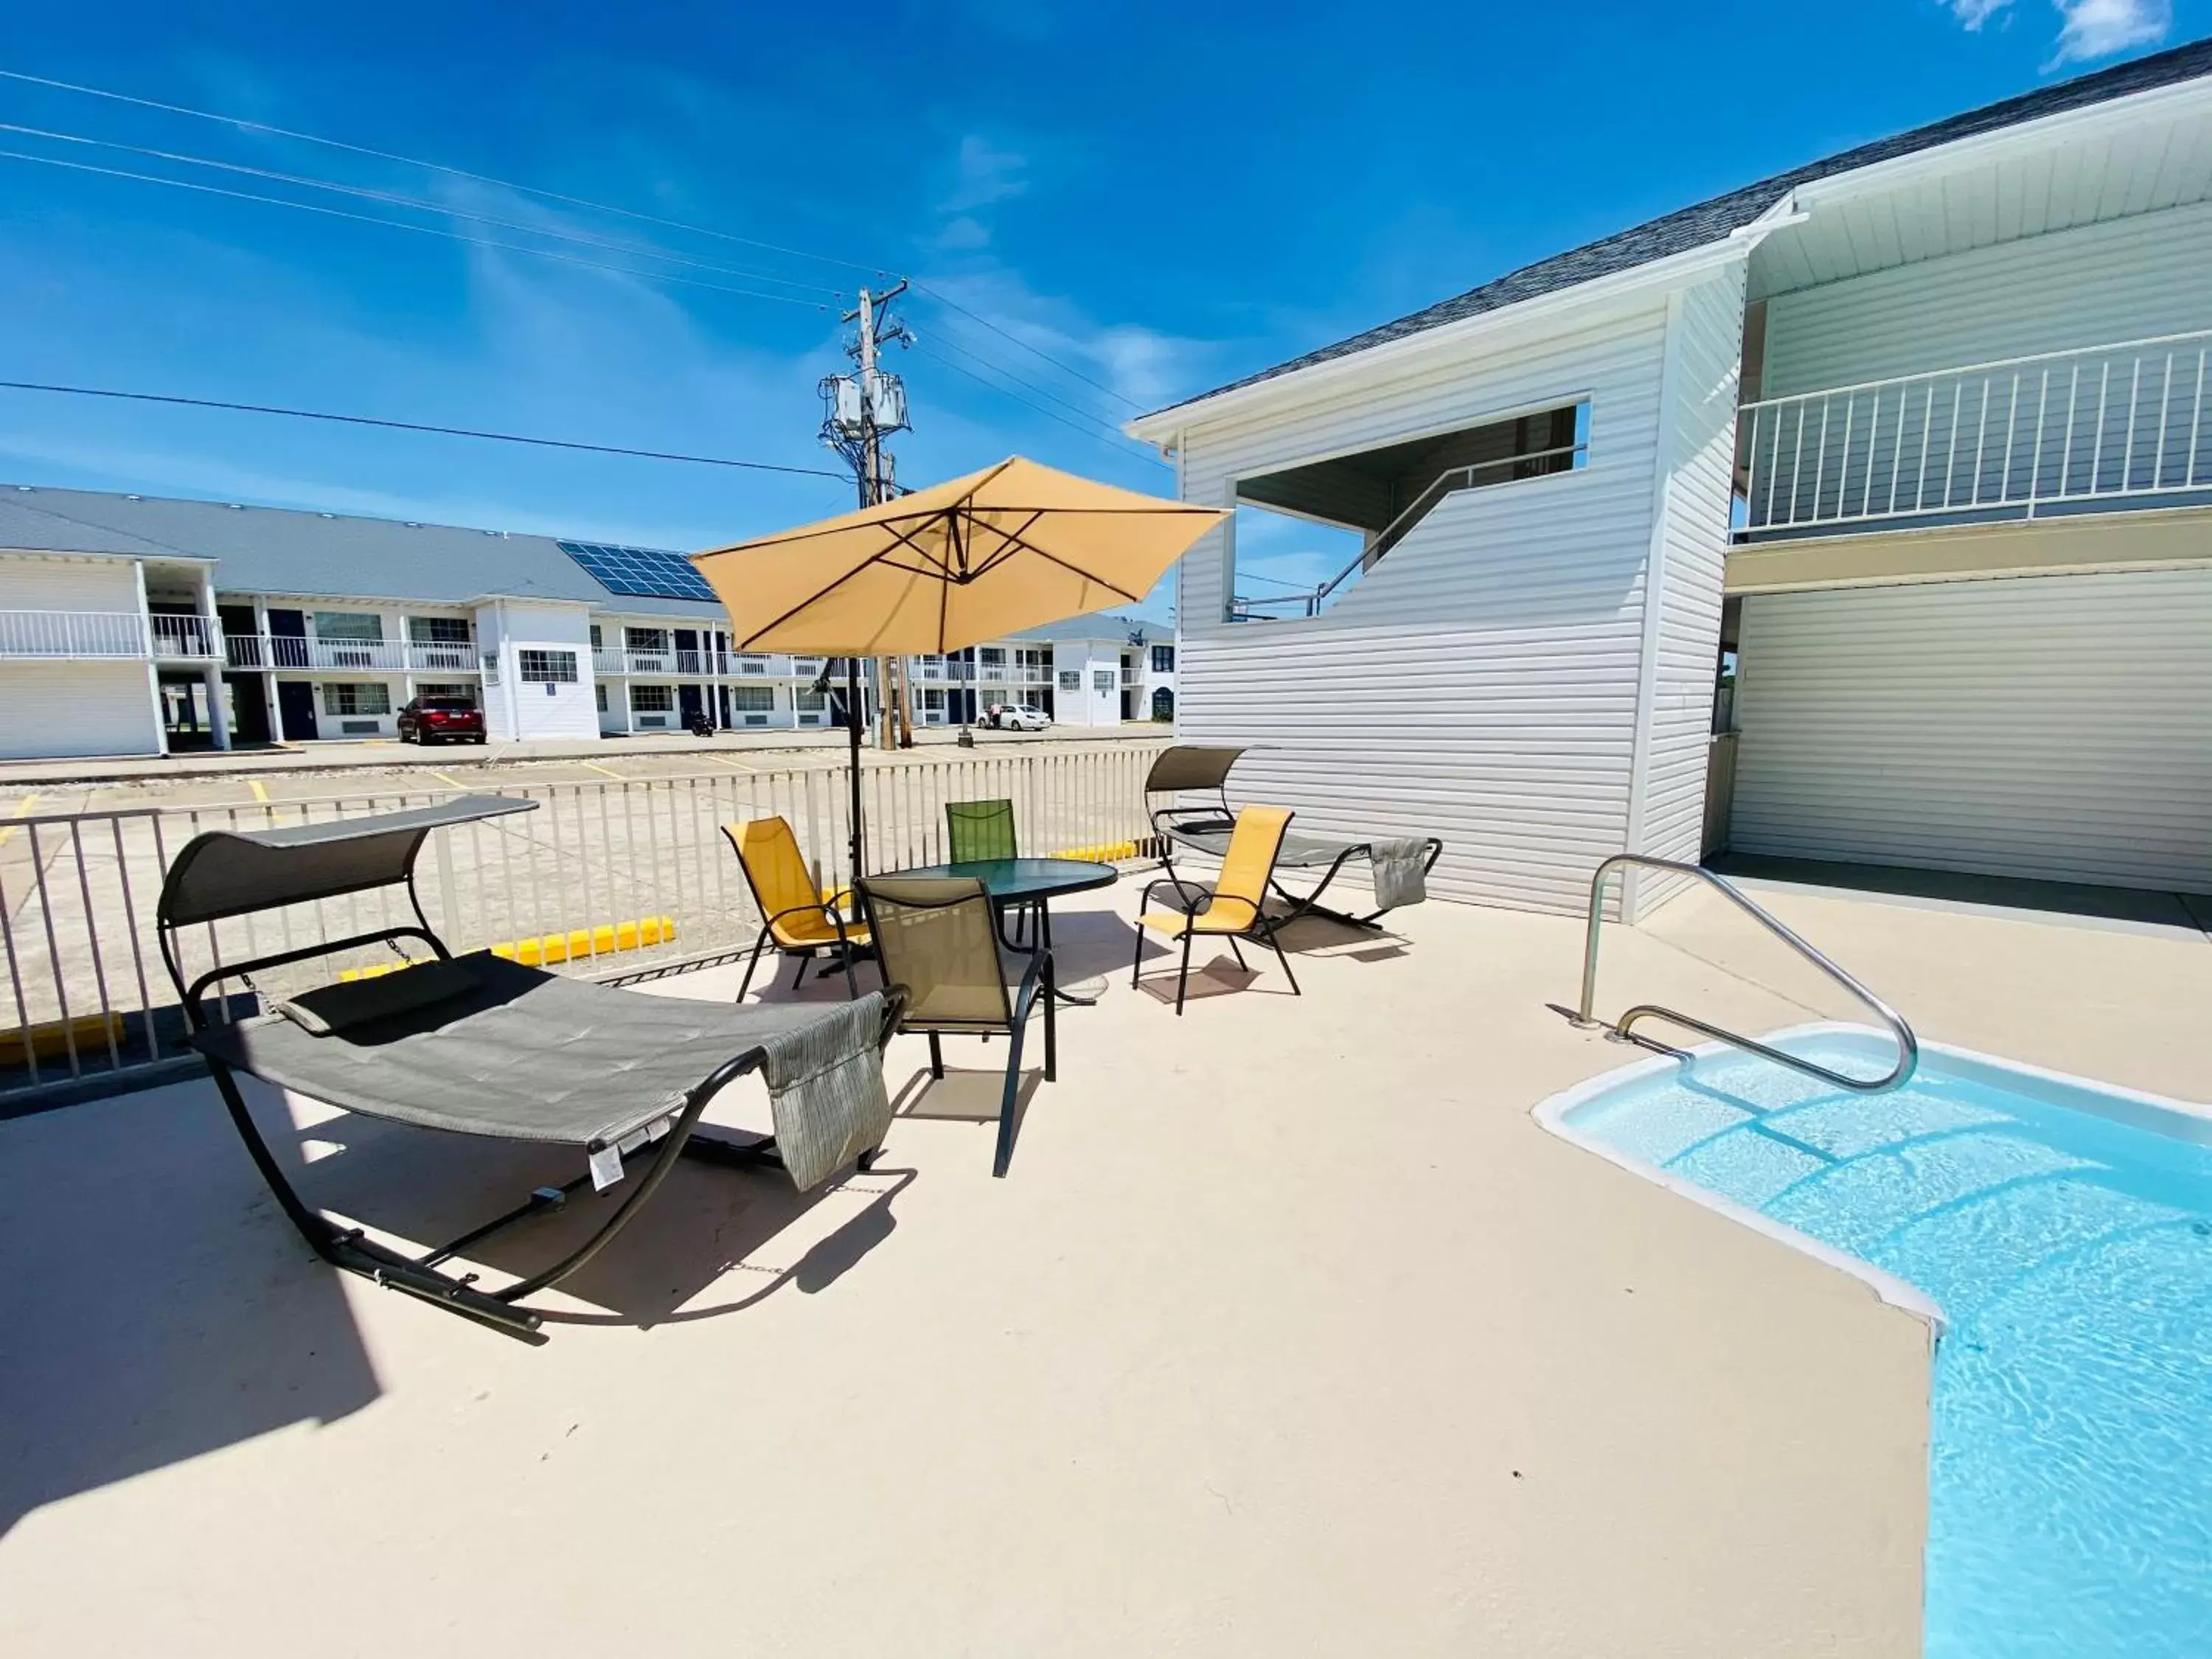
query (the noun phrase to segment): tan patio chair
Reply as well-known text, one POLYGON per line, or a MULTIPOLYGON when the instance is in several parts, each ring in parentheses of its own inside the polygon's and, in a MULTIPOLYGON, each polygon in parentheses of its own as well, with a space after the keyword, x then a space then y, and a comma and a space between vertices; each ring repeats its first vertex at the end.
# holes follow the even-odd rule
POLYGON ((1264 911, 1264 901, 1292 813, 1289 809, 1249 805, 1237 813, 1218 879, 1210 884, 1170 874, 1148 884, 1141 896, 1132 987, 1139 985, 1145 931, 1158 932, 1182 945, 1176 1006, 1178 1017, 1183 1012, 1193 940, 1199 936, 1219 937, 1228 942, 1240 968, 1247 967, 1237 943, 1241 938, 1267 944, 1274 951, 1295 994, 1302 994, 1264 911), (1164 887, 1174 890, 1167 909, 1152 911, 1154 893, 1164 887))
POLYGON ((927 1035, 933 1077, 944 1078, 941 1035, 1007 1035, 1010 1039, 993 1174, 1004 1177, 1010 1162, 1026 1022, 1041 1006, 1043 1015, 1045 1081, 1056 1076, 1056 1042, 1052 957, 1047 949, 1002 954, 990 898, 981 883, 971 878, 890 877, 863 878, 860 892, 884 971, 908 994, 899 1029, 927 1035))

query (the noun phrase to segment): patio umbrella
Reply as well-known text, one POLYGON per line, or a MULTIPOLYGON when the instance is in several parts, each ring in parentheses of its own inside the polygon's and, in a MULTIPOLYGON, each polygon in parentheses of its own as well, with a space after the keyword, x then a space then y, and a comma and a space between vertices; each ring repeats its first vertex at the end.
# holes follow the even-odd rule
POLYGON ((973 474, 804 527, 691 556, 731 615, 735 648, 846 657, 851 768, 852 872, 862 872, 858 658, 944 653, 1117 604, 1138 604, 1179 556, 1226 513, 1143 495, 1067 474, 1018 457, 973 474))

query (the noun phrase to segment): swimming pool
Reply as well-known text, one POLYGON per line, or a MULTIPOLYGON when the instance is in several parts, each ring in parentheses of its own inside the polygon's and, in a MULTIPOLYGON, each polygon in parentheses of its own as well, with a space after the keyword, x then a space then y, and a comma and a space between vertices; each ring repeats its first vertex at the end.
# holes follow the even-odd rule
MULTIPOLYGON (((1662 1057, 1595 1079, 1537 1109, 1545 1127, 1856 1273, 1887 1299, 1936 1317, 1925 1632, 1928 1659, 2161 1659, 2212 1655, 2212 1111, 1929 1044, 1913 1080, 1886 1095, 1852 1095, 1737 1051, 1701 1048, 1689 1064, 1662 1057)), ((1825 1025, 1783 1033, 1771 1042, 1855 1075, 1879 1076, 1895 1054, 1887 1037, 1825 1025)))

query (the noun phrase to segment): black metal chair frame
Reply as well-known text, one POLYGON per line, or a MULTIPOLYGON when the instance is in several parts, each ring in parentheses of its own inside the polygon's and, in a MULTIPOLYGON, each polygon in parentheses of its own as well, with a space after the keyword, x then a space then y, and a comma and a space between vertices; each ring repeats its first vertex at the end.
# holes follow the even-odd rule
MULTIPOLYGON (((541 1313, 521 1304, 524 1299, 572 1276, 600 1254, 651 1199, 679 1158, 690 1157, 734 1168, 782 1167, 772 1135, 733 1139, 698 1129, 703 1110, 726 1086, 761 1066, 766 1050, 757 1046, 725 1060, 686 1093, 672 1127, 660 1139, 658 1151, 599 1230, 555 1264, 495 1291, 477 1289, 478 1274, 445 1273, 441 1266, 471 1247, 531 1218, 557 1209, 592 1179, 588 1172, 558 1188, 537 1188, 519 1205, 419 1255, 409 1256, 372 1240, 359 1227, 340 1227, 305 1200, 289 1180, 245 1101, 233 1067, 210 1054, 202 1053, 227 1111, 258 1170, 290 1223, 319 1257, 331 1266, 529 1340, 540 1341, 541 1313)), ((215 1026, 204 1003, 207 991, 226 980, 240 980, 251 989, 257 971, 384 944, 399 955, 402 940, 418 939, 441 961, 453 961, 453 952, 430 927, 415 883, 414 866, 422 838, 406 857, 403 880, 374 885, 403 885, 416 925, 398 925, 214 967, 188 981, 177 935, 204 917, 179 921, 169 914, 178 877, 199 846, 222 836, 216 831, 186 844, 170 867, 155 919, 159 952, 180 998, 188 1028, 187 1041, 215 1026)), ((904 993, 887 988, 884 1042, 895 1028, 904 993)), ((234 916, 337 893, 317 893, 228 912, 234 916)), ((872 1167, 877 1154, 872 1148, 858 1160, 863 1172, 872 1167)))
MULTIPOLYGON (((1182 934, 1176 1009, 1178 1018, 1183 1013, 1193 944, 1198 937, 1218 938, 1228 943, 1240 969, 1250 972, 1237 943, 1241 938, 1267 945, 1276 955, 1295 995, 1303 994, 1277 936, 1283 921, 1291 918, 1270 919, 1262 904, 1255 906, 1255 919, 1237 933, 1209 932, 1202 935, 1188 926, 1182 934)), ((1150 906, 1152 894, 1160 887, 1173 885, 1184 902, 1185 913, 1192 921, 1215 896, 1212 886, 1179 877, 1171 870, 1146 885, 1137 908, 1141 916, 1150 906)), ((1131 983, 1133 990, 1139 987, 1146 929, 1138 926, 1131 983)), ((1273 887, 1272 866, 1267 887, 1273 887)), ((1233 895, 1230 902, 1245 902, 1233 895)))
MULTIPOLYGON (((1169 878, 1175 878, 1173 855, 1178 842, 1193 851, 1207 854, 1208 850, 1182 837, 1195 832, 1224 833, 1233 830, 1236 812, 1226 794, 1227 775, 1243 749, 1206 749, 1193 745, 1179 745, 1160 752, 1144 786, 1148 817, 1158 847, 1160 866, 1169 878), (1154 782, 1167 757, 1188 757, 1200 753, 1220 758, 1218 775, 1203 782, 1160 785, 1154 782), (1151 797, 1156 793, 1201 792, 1211 789, 1218 805, 1152 806, 1151 797)), ((1317 884, 1304 895, 1291 892, 1271 870, 1268 888, 1290 908, 1285 913, 1265 919, 1271 933, 1309 915, 1361 931, 1379 932, 1385 908, 1355 915, 1318 902, 1347 862, 1372 856, 1372 842, 1358 842, 1346 845, 1328 866, 1317 884)), ((1432 871, 1444 848, 1441 838, 1424 837, 1427 849, 1423 872, 1432 871)))
POLYGON ((842 969, 851 997, 856 1000, 860 994, 854 966, 873 955, 872 948, 848 938, 848 921, 832 903, 818 902, 787 908, 769 915, 748 866, 727 824, 722 830, 732 848, 757 908, 763 912, 763 922, 751 949, 736 1001, 744 1002, 762 953, 772 943, 778 952, 794 960, 791 989, 798 989, 804 979, 806 966, 822 949, 834 951, 834 959, 823 968, 820 977, 842 969), (789 916, 826 915, 837 933, 836 941, 788 946, 774 937, 774 924, 789 916))
MULTIPOLYGON (((1009 1055, 1006 1069, 993 1170, 994 1178, 1004 1178, 1010 1165, 1024 1038, 1028 1022, 1041 1002, 1043 1012, 1044 1061, 1042 1073, 1046 1082, 1056 1081, 1056 1030, 1054 965, 1051 948, 1041 941, 1025 951, 1030 960, 1018 988, 1006 1000, 1003 1021, 922 1021, 908 1019, 901 1010, 898 1029, 927 1036, 933 1079, 943 1080, 945 1072, 940 1038, 944 1035, 974 1035, 985 1038, 1003 1032, 1009 1037, 1009 1055)), ((902 908, 922 909, 950 908, 966 903, 981 904, 992 915, 992 938, 999 938, 996 908, 979 882, 973 894, 927 903, 904 898, 893 900, 902 908)), ((863 878, 859 887, 873 937, 880 940, 868 879, 863 878)), ((1003 998, 1007 992, 1002 976, 999 983, 1003 998)))
MULTIPOLYGON (((972 862, 979 859, 1019 858, 1018 837, 1012 799, 1003 798, 945 803, 946 830, 946 863, 972 862), (971 848, 963 848, 957 822, 963 809, 1000 808, 1006 827, 1006 852, 979 854, 971 848)), ((1029 936, 1040 930, 1041 905, 1036 901, 1019 900, 1002 904, 994 902, 1000 921, 1000 938, 1009 950, 1019 951, 1030 950, 1029 936)))

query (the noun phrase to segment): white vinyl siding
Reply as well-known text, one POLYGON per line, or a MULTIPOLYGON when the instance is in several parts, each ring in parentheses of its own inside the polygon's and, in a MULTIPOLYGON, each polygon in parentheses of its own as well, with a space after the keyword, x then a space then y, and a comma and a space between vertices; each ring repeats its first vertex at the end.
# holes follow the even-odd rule
MULTIPOLYGON (((1740 264, 1679 294, 1671 307, 1665 383, 1668 404, 1656 547, 1663 563, 1657 586, 1658 614, 1645 628, 1653 658, 1645 665, 1649 696, 1642 719, 1647 746, 1631 844, 1638 851, 1693 864, 1700 860, 1706 768, 1711 743, 1741 366, 1745 268, 1740 264)), ((1639 917, 1686 878, 1646 873, 1636 884, 1639 917)))
POLYGON ((1744 602, 1737 702, 1741 734, 1731 838, 1735 851, 2212 892, 2212 569, 2018 578, 1748 596, 1744 602))
POLYGON ((52 611, 104 614, 143 614, 136 567, 131 561, 122 559, 74 560, 30 556, 0 556, 0 611, 52 611))
POLYGON ((2102 223, 1892 269, 1776 298, 1768 303, 1762 396, 1770 398, 2008 358, 2212 328, 2212 205, 2196 205, 2102 223))
POLYGON ((157 709, 143 661, 0 660, 0 760, 159 754, 161 740, 157 709))
POLYGON ((1182 562, 1177 722, 1183 741, 1274 745, 1245 756, 1232 777, 1232 799, 1290 805, 1305 829, 1443 837, 1446 849, 1430 884, 1442 896, 1555 910, 1579 910, 1594 864, 1624 844, 1638 684, 1644 569, 1651 546, 1656 436, 1666 308, 1656 298, 1630 312, 1591 315, 1537 342, 1482 349, 1440 346, 1381 383, 1341 389, 1279 413, 1195 427, 1183 434, 1183 498, 1226 505, 1237 478, 1586 398, 1590 402, 1589 465, 1582 470, 1450 495, 1318 619, 1224 623, 1226 532, 1214 532, 1182 562))

